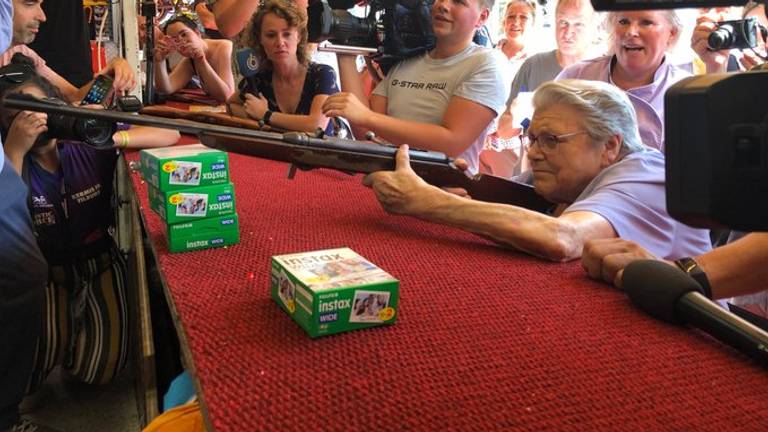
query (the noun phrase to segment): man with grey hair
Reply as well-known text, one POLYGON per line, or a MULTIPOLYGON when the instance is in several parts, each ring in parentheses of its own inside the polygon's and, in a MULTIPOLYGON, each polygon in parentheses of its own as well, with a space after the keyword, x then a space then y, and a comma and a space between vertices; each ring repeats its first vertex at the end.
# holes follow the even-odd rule
POLYGON ((622 237, 634 241, 661 257, 674 258, 706 252, 711 248, 707 231, 689 227, 674 220, 665 210, 664 157, 659 151, 643 146, 638 133, 634 108, 624 92, 606 83, 573 80, 544 83, 533 96, 534 114, 528 133, 527 154, 532 170, 524 175, 532 182, 537 193, 554 203, 552 213, 546 215, 515 206, 476 201, 452 194, 426 183, 411 170, 405 146, 398 153, 396 171, 372 173, 363 182, 372 187, 385 210, 391 213, 403 214, 460 228, 534 255, 555 261, 567 261, 580 257, 585 242, 591 239, 622 237))

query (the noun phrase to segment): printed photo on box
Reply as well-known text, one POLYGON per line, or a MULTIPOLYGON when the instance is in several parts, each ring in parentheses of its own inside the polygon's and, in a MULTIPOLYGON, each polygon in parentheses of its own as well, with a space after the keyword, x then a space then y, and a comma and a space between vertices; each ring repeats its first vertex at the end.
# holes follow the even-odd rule
POLYGON ((181 193, 182 198, 181 201, 176 208, 176 216, 204 217, 206 215, 208 195, 206 194, 187 194, 181 193))
POLYGON ((283 272, 280 273, 278 295, 286 307, 291 308, 291 305, 294 304, 295 298, 295 286, 287 275, 283 272))
POLYGON ((384 321, 380 317, 380 312, 388 306, 390 293, 389 292, 367 291, 356 291, 354 296, 353 307, 350 316, 350 322, 357 322, 370 323, 372 322, 379 323, 384 321))
POLYGON ((198 162, 190 162, 181 161, 177 162, 175 170, 171 172, 169 182, 172 185, 189 185, 196 186, 200 184, 200 180, 202 167, 202 164, 198 162))

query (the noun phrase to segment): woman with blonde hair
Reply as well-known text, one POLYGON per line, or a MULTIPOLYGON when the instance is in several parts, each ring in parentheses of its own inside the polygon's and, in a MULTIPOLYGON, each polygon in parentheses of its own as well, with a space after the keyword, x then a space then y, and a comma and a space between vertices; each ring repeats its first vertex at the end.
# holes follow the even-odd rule
POLYGON ((644 145, 664 151, 664 95, 669 87, 683 78, 690 76, 688 72, 668 62, 666 54, 673 49, 680 35, 682 24, 674 10, 639 10, 637 11, 616 11, 608 14, 607 21, 611 51, 609 55, 575 64, 563 70, 556 79, 573 78, 608 82, 625 91, 633 104, 637 113, 640 134, 644 145))
POLYGON ((504 38, 499 41, 497 47, 505 56, 509 61, 512 68, 511 72, 514 76, 519 68, 529 55, 529 50, 526 45, 527 39, 534 27, 536 14, 536 2, 529 0, 510 0, 505 7, 504 18, 502 24, 504 31, 504 38))

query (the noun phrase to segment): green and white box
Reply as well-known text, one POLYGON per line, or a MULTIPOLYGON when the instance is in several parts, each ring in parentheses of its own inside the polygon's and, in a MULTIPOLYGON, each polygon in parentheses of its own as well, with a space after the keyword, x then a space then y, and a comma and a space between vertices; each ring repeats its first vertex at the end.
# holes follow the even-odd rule
POLYGON ((399 294, 399 281, 347 247, 311 252, 273 256, 271 262, 271 296, 312 338, 353 330, 394 323, 396 319, 399 294))
POLYGON ((229 183, 229 166, 227 153, 222 151, 209 148, 201 144, 192 145, 174 146, 140 151, 140 163, 142 176, 147 183, 160 190, 165 191, 185 189, 193 187, 229 183))
POLYGON ((237 214, 234 214, 226 216, 197 220, 167 225, 168 242, 169 252, 183 252, 195 250, 227 246, 239 243, 239 227, 237 214))
POLYGON ((148 195, 151 209, 157 213, 166 223, 171 224, 193 220, 230 215, 235 213, 235 195, 233 183, 173 191, 161 191, 149 185, 148 190, 148 195))

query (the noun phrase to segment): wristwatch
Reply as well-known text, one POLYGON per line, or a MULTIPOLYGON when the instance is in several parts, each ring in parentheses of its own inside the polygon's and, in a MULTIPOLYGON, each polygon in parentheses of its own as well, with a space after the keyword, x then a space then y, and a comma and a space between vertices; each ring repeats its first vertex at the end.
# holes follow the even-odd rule
POLYGON ((273 111, 269 110, 267 110, 264 115, 262 119, 265 125, 270 125, 270 119, 273 113, 273 111))
POLYGON ((707 275, 694 259, 689 257, 685 257, 674 261, 677 266, 696 281, 702 288, 706 297, 712 299, 712 290, 707 275))

